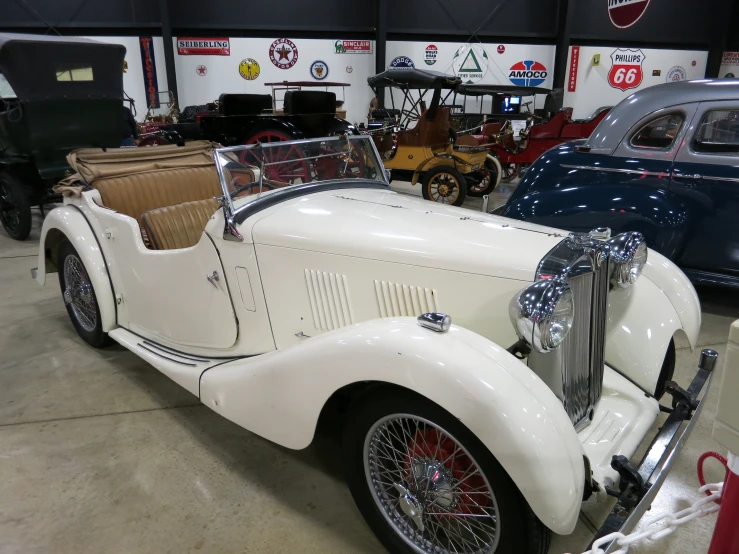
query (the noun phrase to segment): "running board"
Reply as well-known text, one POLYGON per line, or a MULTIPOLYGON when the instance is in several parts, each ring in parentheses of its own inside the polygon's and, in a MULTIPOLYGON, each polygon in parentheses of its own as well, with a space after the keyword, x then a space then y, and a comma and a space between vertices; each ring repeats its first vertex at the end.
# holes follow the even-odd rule
POLYGON ((201 374, 211 367, 238 358, 210 358, 199 355, 195 355, 179 351, 162 345, 119 327, 109 332, 109 336, 125 348, 129 350, 193 394, 199 397, 199 383, 201 374))

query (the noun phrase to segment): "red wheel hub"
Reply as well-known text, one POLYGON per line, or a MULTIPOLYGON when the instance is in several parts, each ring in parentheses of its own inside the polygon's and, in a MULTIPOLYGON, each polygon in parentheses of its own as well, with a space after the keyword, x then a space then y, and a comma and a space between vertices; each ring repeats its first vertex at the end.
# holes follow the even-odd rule
MULTIPOLYGON (((456 490, 459 497, 455 504, 454 511, 483 516, 489 515, 482 509, 486 506, 477 503, 484 497, 479 492, 489 492, 486 483, 479 470, 468 456, 458 448, 453 440, 445 435, 439 436, 434 429, 418 430, 408 445, 408 453, 405 458, 405 469, 408 482, 414 482, 415 465, 420 460, 429 460, 425 467, 437 467, 424 476, 432 484, 437 484, 444 480, 449 481, 452 477, 450 485, 456 490)), ((446 510, 439 506, 439 510, 434 510, 439 517, 444 517, 446 510)))

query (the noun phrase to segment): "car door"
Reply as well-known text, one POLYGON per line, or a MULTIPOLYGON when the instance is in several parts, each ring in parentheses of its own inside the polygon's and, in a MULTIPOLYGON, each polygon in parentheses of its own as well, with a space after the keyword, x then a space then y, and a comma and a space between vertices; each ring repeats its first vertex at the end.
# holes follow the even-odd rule
POLYGON ((687 209, 688 219, 682 251, 676 260, 684 268, 723 273, 739 272, 739 101, 701 102, 690 127, 688 134, 675 159, 670 185, 670 190, 683 201, 687 209))
POLYGON ((117 316, 119 325, 146 338, 186 351, 191 347, 228 348, 236 342, 238 327, 225 274, 218 251, 205 232, 199 242, 193 247, 167 250, 150 250, 144 246, 136 219, 102 208, 95 212, 100 225, 110 236, 103 243, 111 268, 118 303, 117 316))

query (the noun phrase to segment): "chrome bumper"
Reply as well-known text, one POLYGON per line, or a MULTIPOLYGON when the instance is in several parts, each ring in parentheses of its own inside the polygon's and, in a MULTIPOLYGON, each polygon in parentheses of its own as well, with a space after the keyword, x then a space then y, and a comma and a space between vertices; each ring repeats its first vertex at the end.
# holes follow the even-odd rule
MULTIPOLYGON (((650 507, 695 425, 701 413, 706 395, 709 389, 717 357, 716 351, 711 350, 702 350, 699 368, 688 389, 684 391, 671 383, 669 390, 673 396, 673 408, 636 469, 626 462, 628 468, 624 469, 622 460, 615 456, 611 464, 622 476, 618 501, 588 547, 590 550, 596 541, 614 532, 626 534, 631 532, 644 514, 650 507), (669 447, 687 420, 687 424, 671 449, 669 447), (702 391, 702 398, 697 400, 702 391)), ((608 545, 600 544, 607 554, 620 548, 614 539, 608 545)))

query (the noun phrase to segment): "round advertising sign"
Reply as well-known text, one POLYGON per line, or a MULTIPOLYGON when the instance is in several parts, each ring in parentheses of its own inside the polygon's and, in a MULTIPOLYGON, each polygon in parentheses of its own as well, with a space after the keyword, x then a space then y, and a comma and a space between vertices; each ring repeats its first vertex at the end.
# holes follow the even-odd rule
POLYGON ((409 57, 405 56, 397 56, 390 62, 389 67, 390 69, 399 68, 415 68, 415 64, 409 57))
POLYGON ((674 66, 668 71, 666 81, 669 82, 683 81, 687 79, 687 75, 686 71, 683 67, 679 66, 674 66))
POLYGON ((479 44, 466 44, 461 47, 455 52, 452 65, 455 75, 461 78, 464 83, 475 83, 481 80, 487 72, 488 66, 488 56, 483 47, 479 44))
POLYGON ((504 54, 506 49, 505 50, 505 45, 501 45, 503 44, 499 45, 498 44, 497 50, 498 54, 504 54))
POLYGON ((281 38, 274 41, 269 49, 269 53, 270 59, 275 66, 281 69, 288 69, 294 66, 298 59, 298 50, 295 44, 288 39, 281 38))
POLYGON ((240 62, 239 67, 239 75, 246 80, 253 80, 257 79, 260 73, 260 66, 256 60, 250 58, 246 58, 240 62))
POLYGON ((324 80, 328 76, 329 70, 328 66, 324 61, 318 60, 312 63, 310 70, 311 76, 315 79, 320 80, 324 80))
POLYGON ((431 44, 426 47, 424 57, 424 62, 428 65, 432 65, 436 63, 438 55, 438 49, 436 45, 431 44))
POLYGON ((607 0, 608 4, 608 11, 610 19, 613 25, 618 28, 628 28, 635 24, 642 16, 646 10, 650 0, 607 0))

